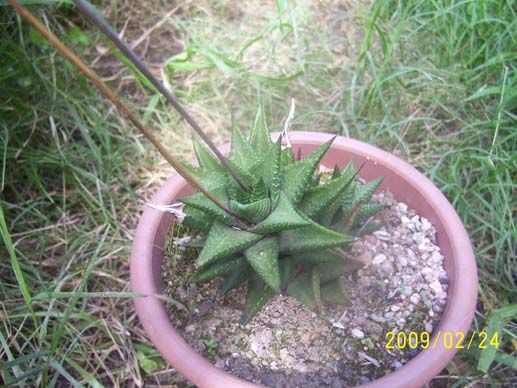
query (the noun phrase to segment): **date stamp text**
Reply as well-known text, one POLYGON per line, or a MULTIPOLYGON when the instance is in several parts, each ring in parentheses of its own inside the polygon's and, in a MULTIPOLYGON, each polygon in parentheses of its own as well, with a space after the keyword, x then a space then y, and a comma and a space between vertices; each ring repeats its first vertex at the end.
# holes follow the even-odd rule
POLYGON ((489 347, 499 348, 499 334, 496 332, 490 337, 488 333, 484 331, 478 332, 473 332, 466 335, 463 332, 437 331, 433 337, 429 332, 424 331, 419 333, 412 331, 408 333, 402 331, 397 333, 391 331, 386 333, 386 343, 385 347, 388 349, 425 349, 429 348, 433 349, 439 346, 442 346, 447 349, 470 349, 472 348, 485 349, 489 347))

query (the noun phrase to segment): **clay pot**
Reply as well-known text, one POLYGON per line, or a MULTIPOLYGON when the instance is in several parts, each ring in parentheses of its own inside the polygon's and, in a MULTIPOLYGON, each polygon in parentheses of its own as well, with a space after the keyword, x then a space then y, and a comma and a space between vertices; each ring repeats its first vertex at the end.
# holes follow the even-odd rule
MULTIPOLYGON (((383 175, 384 181, 380 189, 388 189, 398 201, 403 201, 420 215, 426 217, 436 227, 437 241, 445 258, 444 264, 449 278, 448 301, 437 331, 453 333, 453 338, 457 332, 467 333, 475 312, 478 280, 476 262, 468 236, 458 216, 446 198, 433 183, 409 164, 394 156, 373 146, 349 138, 337 137, 322 161, 326 166, 333 166, 336 162, 341 168, 353 158, 357 165, 367 161, 360 175, 368 181, 383 175)), ((182 338, 172 325, 168 317, 164 303, 152 295, 135 299, 136 309, 141 322, 150 340, 168 362, 194 384, 201 387, 245 387, 254 385, 231 375, 217 368, 193 350, 182 338)), ((163 256, 164 239, 171 225, 172 215, 146 207, 140 220, 132 246, 131 263, 131 285, 133 292, 149 295, 159 294, 162 288, 161 271, 163 256)), ((392 373, 367 385, 369 387, 418 387, 425 384, 442 371, 455 354, 457 349, 446 349, 442 340, 438 342, 434 349, 429 348, 421 352, 404 366, 392 373)), ((167 180, 150 201, 151 204, 168 205, 193 191, 181 177, 173 176, 167 180)), ((330 139, 331 134, 308 132, 291 132, 291 140, 295 154, 299 147, 303 156, 330 139)), ((229 145, 222 147, 223 152, 229 152, 229 145)))

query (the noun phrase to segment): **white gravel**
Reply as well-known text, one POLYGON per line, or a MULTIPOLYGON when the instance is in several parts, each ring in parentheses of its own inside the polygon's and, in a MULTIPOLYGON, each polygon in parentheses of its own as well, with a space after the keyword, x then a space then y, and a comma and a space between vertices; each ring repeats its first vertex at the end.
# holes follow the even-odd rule
MULTIPOLYGON (((268 303, 248 326, 238 324, 244 298, 244 289, 230 293, 224 300, 217 292, 218 281, 198 286, 169 284, 168 295, 179 300, 186 305, 196 306, 190 316, 171 308, 171 318, 183 331, 185 339, 200 352, 205 352, 204 340, 214 338, 217 344, 217 356, 215 362, 219 367, 248 380, 271 386, 307 386, 307 380, 316 385, 345 386, 368 382, 402 366, 419 352, 413 348, 386 350, 386 332, 434 331, 447 301, 447 276, 443 266, 443 258, 437 245, 434 227, 428 220, 418 215, 404 203, 397 203, 388 192, 374 195, 374 202, 386 204, 387 208, 377 218, 385 223, 383 228, 353 244, 348 255, 363 265, 360 270, 352 270, 344 279, 352 304, 347 307, 327 305, 320 316, 290 297, 278 296, 268 303)), ((166 262, 164 269, 165 279, 173 278, 177 268, 168 267, 166 262)))

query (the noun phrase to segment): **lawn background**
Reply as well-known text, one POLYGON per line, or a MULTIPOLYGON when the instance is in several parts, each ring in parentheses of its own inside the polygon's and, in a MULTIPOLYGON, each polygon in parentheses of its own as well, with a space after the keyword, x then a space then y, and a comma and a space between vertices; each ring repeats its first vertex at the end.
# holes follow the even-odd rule
MULTIPOLYGON (((516 314, 517 248, 517 6, 511 0, 305 1, 248 2, 226 1, 161 1, 102 0, 95 4, 180 98, 218 145, 229 140, 230 113, 244 126, 251 121, 259 97, 265 104, 271 128, 279 130, 288 113, 291 96, 297 100, 293 130, 329 131, 371 143, 410 161, 436 183, 449 199, 466 226, 477 254, 480 280, 478 309, 472 330, 501 330, 501 345, 498 351, 463 350, 431 385, 511 385, 517 362, 516 314)), ((179 379, 147 342, 134 312, 128 281, 129 246, 142 208, 163 179, 173 173, 170 167, 84 78, 6 5, 0 5, 0 235, 0 381, 21 386, 33 385, 150 386, 179 379)), ((119 63, 120 55, 70 4, 43 1, 30 9, 110 83, 174 154, 188 160, 192 155, 190 130, 144 79, 119 63)))

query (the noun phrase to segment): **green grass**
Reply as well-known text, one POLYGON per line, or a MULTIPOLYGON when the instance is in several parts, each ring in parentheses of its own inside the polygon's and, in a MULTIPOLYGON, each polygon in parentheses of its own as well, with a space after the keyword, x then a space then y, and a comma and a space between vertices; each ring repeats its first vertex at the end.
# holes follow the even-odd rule
MULTIPOLYGON (((454 386, 503 384, 515 368, 516 322, 508 319, 515 310, 517 269, 517 179, 517 16, 512 0, 474 1, 372 1, 369 6, 335 1, 306 1, 260 5, 221 1, 186 4, 152 35, 147 57, 159 57, 167 80, 217 143, 228 141, 230 112, 242 123, 250 123, 258 97, 265 103, 274 130, 281 128, 293 96, 297 106, 293 129, 335 132, 375 144, 413 163, 439 186, 454 206, 466 226, 477 254, 480 279, 478 312, 472 330, 501 331, 501 345, 499 351, 460 351, 464 364, 453 362, 435 382, 454 386)), ((128 286, 128 249, 143 201, 170 170, 126 122, 115 116, 109 105, 51 48, 0 5, 0 146, 1 158, 0 231, 4 244, 0 266, 0 379, 14 384, 51 386, 60 384, 111 385, 154 380, 165 367, 148 345, 136 319, 128 286)), ((124 95, 173 152, 184 157, 191 153, 187 129, 170 108, 132 73, 102 59, 95 66, 104 75, 115 76, 110 83, 124 95)), ((54 30, 89 61, 99 56, 94 47, 107 43, 68 6, 36 8, 54 30)), ((120 30, 129 17, 125 38, 133 41, 174 7, 155 0, 139 8, 124 2, 104 1, 106 14, 120 30)))
POLYGON ((374 131, 382 133, 382 127, 397 128, 397 134, 403 133, 408 144, 418 138, 411 155, 448 196, 468 228, 481 256, 488 255, 492 260, 484 267, 484 260, 479 260, 483 269, 493 271, 494 281, 491 286, 515 292, 516 236, 514 185, 511 174, 517 166, 516 151, 517 138, 515 108, 517 104, 517 88, 514 84, 517 55, 516 11, 511 7, 511 2, 481 2, 463 2, 455 6, 453 2, 420 2, 408 7, 374 5, 374 14, 379 13, 373 29, 381 48, 380 52, 372 42, 365 42, 362 52, 364 59, 359 65, 359 75, 371 79, 358 94, 360 112, 367 112, 368 125, 378 125, 382 117, 382 126, 374 131), (399 33, 401 38, 392 40, 399 33))
MULTIPOLYGON (((363 81, 354 95, 358 114, 371 135, 384 134, 378 140, 395 151, 401 150, 437 184, 449 199, 465 224, 476 252, 480 278, 480 303, 473 330, 482 330, 486 324, 487 314, 495 308, 515 303, 517 290, 517 226, 515 222, 517 209, 515 172, 517 168, 517 90, 515 72, 517 65, 517 12, 510 1, 445 1, 373 2, 368 19, 366 36, 359 58, 356 75, 363 81)), ((493 363, 486 374, 486 367, 476 371, 478 357, 495 359, 491 349, 481 351, 466 351, 460 353, 473 367, 448 383, 457 385, 503 383, 515 367, 516 326, 507 322, 498 358, 507 361, 493 363)), ((458 373, 452 364, 449 371, 453 376, 458 373)), ((499 322, 499 329, 502 333, 504 324, 499 322)))
MULTIPOLYGON (((0 204, 0 232, 8 253, 0 263, 1 349, 0 379, 8 384, 53 386, 67 381, 74 386, 80 381, 98 385, 101 381, 110 386, 106 363, 112 358, 118 359, 120 355, 106 350, 113 346, 124 346, 122 353, 132 360, 130 341, 122 328, 116 329, 112 303, 84 293, 91 290, 127 292, 127 258, 134 217, 127 207, 137 209, 135 171, 126 155, 144 156, 130 139, 130 129, 107 110, 108 106, 55 52, 24 29, 20 35, 19 25, 11 13, 2 13, 0 61, 2 91, 0 101, 1 146, 3 159, 0 204), (37 298, 38 293, 68 291, 72 294, 67 298, 37 298), (97 339, 96 348, 88 339, 93 333, 97 339)), ((46 12, 48 20, 56 29, 63 23, 53 19, 51 12, 46 12)), ((133 302, 126 296, 119 302, 125 307, 133 302)), ((70 36, 63 26, 60 34, 66 38, 70 36)))

